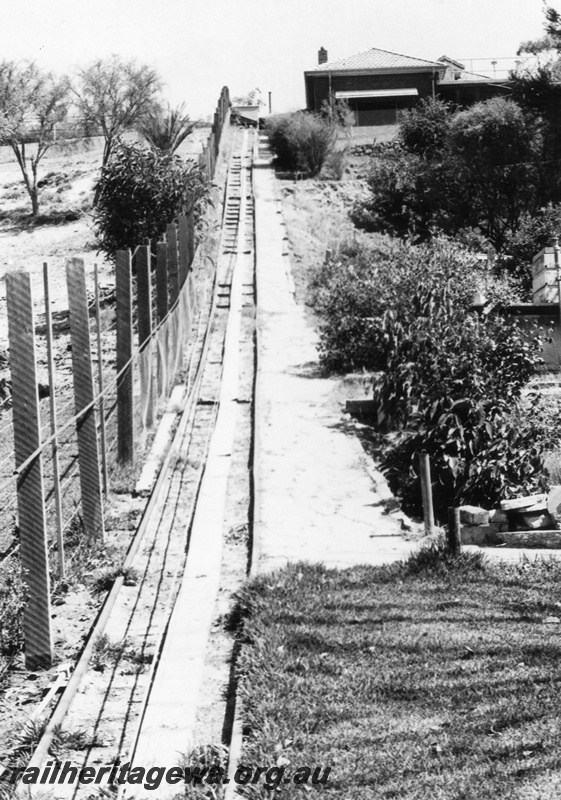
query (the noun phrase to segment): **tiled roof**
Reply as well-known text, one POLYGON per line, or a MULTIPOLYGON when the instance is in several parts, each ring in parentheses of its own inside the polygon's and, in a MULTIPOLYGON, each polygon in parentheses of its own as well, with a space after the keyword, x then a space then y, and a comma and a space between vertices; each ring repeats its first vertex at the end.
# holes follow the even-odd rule
POLYGON ((505 80, 501 81, 491 77, 476 73, 468 72, 464 71, 459 78, 449 78, 439 81, 440 85, 451 85, 460 83, 496 83, 498 84, 505 83, 505 80))
POLYGON ((407 56, 376 48, 373 48, 348 57, 316 66, 312 71, 316 72, 350 70, 378 70, 400 68, 405 69, 410 68, 435 67, 442 70, 443 64, 436 61, 431 61, 407 56))

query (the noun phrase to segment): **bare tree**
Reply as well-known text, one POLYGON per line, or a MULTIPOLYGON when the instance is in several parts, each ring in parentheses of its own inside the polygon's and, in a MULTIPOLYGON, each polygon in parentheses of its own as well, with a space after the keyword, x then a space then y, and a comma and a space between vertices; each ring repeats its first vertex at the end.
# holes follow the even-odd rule
POLYGON ((66 117, 68 109, 69 84, 67 78, 57 79, 50 73, 43 72, 34 63, 9 61, 3 60, 0 64, 0 140, 10 145, 19 164, 25 185, 31 200, 33 217, 38 215, 39 207, 37 177, 38 165, 45 154, 56 142, 56 125, 66 117))
POLYGON ((106 164, 116 139, 125 131, 133 127, 156 107, 156 98, 161 88, 161 81, 156 71, 147 65, 137 64, 135 60, 126 61, 114 54, 111 58, 97 60, 78 72, 78 81, 74 91, 85 134, 94 135, 100 131, 105 140, 102 165, 106 164))

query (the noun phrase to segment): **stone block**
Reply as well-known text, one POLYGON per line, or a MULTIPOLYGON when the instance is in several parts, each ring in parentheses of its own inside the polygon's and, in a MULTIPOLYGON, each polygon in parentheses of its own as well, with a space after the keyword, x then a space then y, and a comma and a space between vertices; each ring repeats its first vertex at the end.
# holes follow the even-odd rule
POLYGON ((516 510, 517 511, 524 511, 527 509, 532 508, 532 510, 537 510, 538 505, 540 504, 546 503, 546 494, 537 494, 530 496, 505 500, 501 501, 500 506, 501 510, 506 511, 516 510))
POLYGON ((460 520, 463 524, 472 525, 485 525, 489 523, 489 512, 483 508, 470 505, 465 505, 460 507, 460 520))
POLYGON ((537 510, 533 510, 534 506, 530 509, 518 509, 507 512, 509 524, 509 530, 513 531, 548 530, 553 529, 555 526, 553 521, 546 509, 541 508, 537 510))
POLYGON ((508 527, 508 518, 506 512, 499 509, 494 509, 489 512, 489 522, 493 523, 497 523, 508 527))
POLYGON ((521 525, 524 527, 517 528, 528 530, 551 529, 553 522, 548 512, 540 510, 538 511, 530 511, 525 509, 521 516, 521 525))
POLYGON ((499 535, 500 541, 510 547, 540 548, 561 549, 561 531, 556 530, 544 531, 510 531, 499 535))
POLYGON ((461 527, 461 544, 468 544, 484 546, 496 544, 500 542, 500 535, 506 526, 499 523, 491 523, 480 525, 469 525, 461 527))
POLYGON ((555 485, 550 488, 547 499, 547 507, 556 528, 561 529, 561 485, 555 485))

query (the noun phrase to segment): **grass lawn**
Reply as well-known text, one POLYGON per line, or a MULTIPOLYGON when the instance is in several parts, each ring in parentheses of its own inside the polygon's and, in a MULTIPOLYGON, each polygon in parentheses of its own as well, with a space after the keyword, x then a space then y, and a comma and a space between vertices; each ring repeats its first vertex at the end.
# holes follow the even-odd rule
POLYGON ((302 766, 331 766, 327 784, 314 786, 283 783, 273 793, 258 785, 238 789, 244 796, 289 798, 319 795, 342 799, 389 798, 444 800, 506 798, 527 800, 561 798, 561 624, 547 617, 561 618, 561 564, 551 561, 490 565, 477 556, 462 554, 459 560, 443 562, 428 555, 413 558, 405 564, 381 568, 361 567, 340 571, 299 564, 254 581, 240 600, 244 617, 239 673, 239 691, 245 728, 243 763, 254 766, 284 765, 287 775, 302 766))

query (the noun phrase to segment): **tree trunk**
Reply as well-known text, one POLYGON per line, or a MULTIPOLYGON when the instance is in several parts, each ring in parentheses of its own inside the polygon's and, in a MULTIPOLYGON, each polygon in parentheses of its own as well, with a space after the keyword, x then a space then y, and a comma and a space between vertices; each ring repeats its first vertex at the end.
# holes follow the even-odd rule
POLYGON ((112 150, 113 141, 111 137, 106 137, 105 142, 102 160, 102 167, 106 165, 112 150))
POLYGON ((32 187, 30 190, 30 194, 32 205, 32 213, 33 217, 37 217, 39 212, 39 208, 38 193, 37 187, 32 187))
POLYGON ((32 214, 34 218, 38 216, 39 210, 39 203, 38 196, 39 192, 37 184, 37 170, 38 164, 35 159, 31 159, 32 179, 30 191, 30 195, 32 203, 32 214))
POLYGON ((17 140, 12 140, 10 143, 17 160, 20 167, 25 185, 32 203, 32 214, 35 218, 38 214, 38 191, 36 183, 36 167, 33 171, 34 179, 32 184, 28 171, 28 165, 25 148, 25 143, 21 142, 21 149, 17 140))

